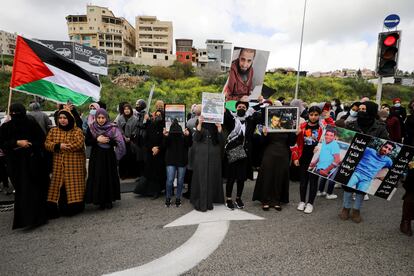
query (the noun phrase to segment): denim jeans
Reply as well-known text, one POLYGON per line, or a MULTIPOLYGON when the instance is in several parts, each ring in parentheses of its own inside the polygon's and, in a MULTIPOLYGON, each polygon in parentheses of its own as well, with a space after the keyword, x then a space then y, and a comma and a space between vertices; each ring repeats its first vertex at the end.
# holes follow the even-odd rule
MULTIPOLYGON (((350 192, 344 191, 343 198, 343 207, 348 209, 352 208, 353 203, 352 200, 352 192, 350 192)), ((360 210, 364 198, 364 194, 356 193, 356 196, 353 209, 360 210)))
POLYGON ((171 198, 173 186, 174 179, 175 179, 176 172, 178 172, 177 181, 177 189, 176 198, 179 199, 181 198, 184 182, 184 178, 186 170, 186 167, 166 166, 167 179, 166 182, 166 196, 167 198, 171 198))

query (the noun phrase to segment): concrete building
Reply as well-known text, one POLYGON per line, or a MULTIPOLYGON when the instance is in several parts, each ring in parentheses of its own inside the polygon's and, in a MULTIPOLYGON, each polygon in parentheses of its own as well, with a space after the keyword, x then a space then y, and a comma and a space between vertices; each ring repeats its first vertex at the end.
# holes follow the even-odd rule
POLYGON ((112 11, 105 7, 91 5, 87 5, 87 10, 86 15, 68 15, 66 18, 68 29, 69 39, 87 46, 99 49, 105 51, 108 55, 108 59, 110 62, 112 56, 116 56, 120 57, 127 56, 135 57, 135 28, 124 18, 115 16, 112 11))
POLYGON ((182 63, 188 62, 192 62, 192 57, 193 53, 192 48, 193 50, 192 43, 193 45, 193 40, 189 39, 177 39, 175 40, 176 44, 176 60, 182 63))
POLYGON ((208 63, 207 67, 210 69, 219 70, 223 72, 228 72, 230 69, 232 57, 231 55, 232 51, 232 43, 223 41, 225 40, 208 39, 206 42, 207 53, 208 59, 208 63))
POLYGON ((173 26, 171 21, 163 21, 157 20, 157 17, 153 16, 137 16, 136 19, 136 57, 139 59, 139 63, 147 65, 167 66, 172 65, 176 58, 173 54, 173 26))
POLYGON ((17 34, 15 33, 11 33, 4 31, 0 30, 0 54, 9 55, 14 55, 14 53, 16 45, 17 34))

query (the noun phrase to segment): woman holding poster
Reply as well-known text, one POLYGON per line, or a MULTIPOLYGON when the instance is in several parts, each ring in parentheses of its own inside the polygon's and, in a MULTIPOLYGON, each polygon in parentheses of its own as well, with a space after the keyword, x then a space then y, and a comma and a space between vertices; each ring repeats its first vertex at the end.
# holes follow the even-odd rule
MULTIPOLYGON (((384 139, 388 140, 389 136, 385 125, 377 121, 378 106, 376 103, 369 101, 363 103, 364 108, 361 109, 361 105, 357 116, 357 120, 349 123, 347 128, 360 133, 384 139)), ((361 208, 365 193, 353 189, 343 185, 344 190, 343 201, 343 207, 339 216, 343 220, 349 219, 350 215, 351 207, 352 209, 351 219, 356 223, 360 223, 362 219, 360 215, 360 208, 361 208), (352 202, 352 194, 354 191, 356 195, 355 202, 352 202)))
POLYGON ((263 142, 265 146, 264 154, 256 183, 252 201, 259 200, 262 204, 262 209, 267 212, 272 205, 278 212, 282 210, 281 203, 289 203, 289 174, 290 152, 290 146, 294 146, 296 139, 296 133, 268 133, 267 127, 263 127, 263 133, 264 135, 263 142))
POLYGON ((204 212, 213 209, 213 203, 224 203, 224 197, 222 181, 221 154, 221 146, 223 143, 222 129, 221 124, 203 123, 204 119, 201 115, 198 120, 196 129, 193 135, 193 146, 194 154, 191 198, 191 202, 196 210, 204 212))

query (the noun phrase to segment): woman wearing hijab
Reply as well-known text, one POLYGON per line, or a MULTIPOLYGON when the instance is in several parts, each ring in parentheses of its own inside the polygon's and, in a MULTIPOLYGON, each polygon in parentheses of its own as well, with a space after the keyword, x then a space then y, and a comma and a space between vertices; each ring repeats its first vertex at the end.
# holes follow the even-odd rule
POLYGON ((75 125, 75 120, 69 109, 62 109, 57 113, 58 121, 58 127, 50 129, 46 139, 45 146, 48 151, 53 153, 53 161, 52 180, 49 187, 48 200, 49 215, 52 219, 58 217, 60 214, 70 216, 80 213, 84 208, 85 175, 86 173, 85 166, 86 162, 84 144, 84 136, 82 130, 75 125))
MULTIPOLYGON (((347 128, 357 132, 387 140, 390 139, 384 123, 380 122, 376 119, 378 111, 378 106, 375 102, 367 101, 360 105, 360 109, 356 120, 347 124, 347 128)), ((365 193, 353 189, 343 185, 344 192, 343 199, 343 207, 341 212, 339 216, 342 220, 346 220, 350 218, 356 223, 360 223, 362 219, 360 215, 360 210, 365 194, 365 193), (352 205, 352 194, 354 191, 356 195, 355 201, 352 205), (352 207, 352 212, 351 216, 349 215, 352 207)))
POLYGON ((9 172, 11 180, 15 188, 15 199, 13 229, 39 226, 47 222, 46 205, 47 191, 49 180, 44 158, 44 147, 45 135, 40 127, 34 119, 30 119, 26 115, 26 111, 23 105, 19 103, 15 103, 10 106, 10 110, 11 120, 3 124, 0 129, 0 147, 6 155, 9 172))
POLYGON ((91 103, 89 106, 89 113, 85 120, 84 121, 82 127, 83 131, 86 133, 87 128, 95 121, 96 112, 100 107, 98 103, 91 103))
POLYGON ((138 175, 138 165, 136 157, 137 147, 135 143, 138 130, 138 118, 133 115, 133 110, 130 104, 126 103, 123 107, 123 113, 119 116, 117 124, 123 136, 125 142, 126 148, 126 153, 119 163, 119 173, 121 179, 132 178, 136 178, 138 175))
POLYGON ((241 199, 245 181, 249 178, 253 180, 252 161, 252 138, 257 124, 261 118, 257 115, 260 113, 254 113, 253 109, 249 109, 249 102, 237 101, 236 104, 236 114, 232 114, 227 108, 224 115, 224 126, 229 133, 225 147, 227 155, 225 159, 225 174, 227 178, 226 187, 226 207, 231 210, 234 210, 234 208, 243 209, 245 205, 241 199), (237 183, 237 194, 234 202, 233 203, 232 196, 233 187, 235 182, 237 183), (231 157, 232 153, 233 151, 233 157, 235 152, 240 152, 243 154, 238 158, 234 159, 231 157))
POLYGON ((166 180, 165 157, 165 149, 163 145, 163 130, 165 125, 164 120, 164 115, 162 110, 158 110, 154 112, 154 117, 147 122, 147 127, 145 139, 145 150, 146 154, 144 176, 146 180, 145 187, 142 192, 143 195, 150 196, 154 199, 158 198, 161 191, 165 186, 166 180))
POLYGON ((221 151, 221 146, 223 142, 222 128, 221 124, 203 123, 204 119, 201 115, 198 120, 196 129, 193 135, 193 146, 194 153, 191 197, 190 201, 196 210, 204 212, 213 209, 213 203, 224 203, 224 195, 222 182, 221 151))
POLYGON ((124 140, 122 134, 116 125, 110 123, 109 115, 105 109, 100 108, 96 112, 95 121, 89 127, 86 134, 85 143, 92 147, 91 154, 89 162, 88 175, 85 200, 86 203, 92 203, 99 206, 100 209, 112 209, 112 203, 116 200, 120 200, 120 182, 117 167, 117 160, 120 160, 126 151, 124 140))

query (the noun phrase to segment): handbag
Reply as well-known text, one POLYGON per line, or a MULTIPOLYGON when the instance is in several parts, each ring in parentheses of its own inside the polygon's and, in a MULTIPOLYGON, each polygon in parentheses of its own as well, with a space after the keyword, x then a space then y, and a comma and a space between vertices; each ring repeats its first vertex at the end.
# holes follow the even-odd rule
POLYGON ((229 163, 233 163, 244 158, 247 158, 247 155, 245 150, 243 144, 241 144, 232 149, 228 150, 226 148, 226 152, 227 158, 229 163))

